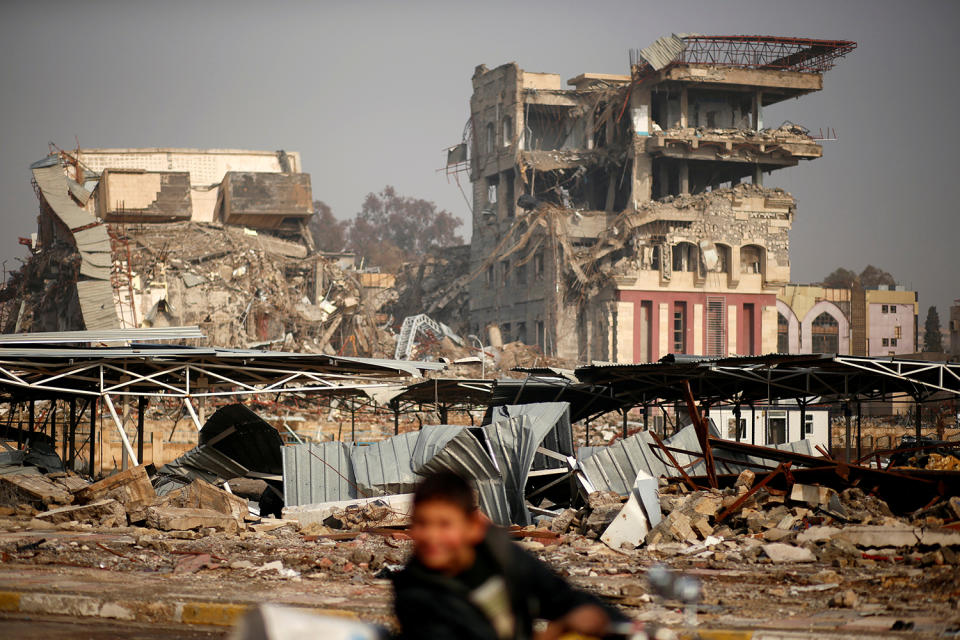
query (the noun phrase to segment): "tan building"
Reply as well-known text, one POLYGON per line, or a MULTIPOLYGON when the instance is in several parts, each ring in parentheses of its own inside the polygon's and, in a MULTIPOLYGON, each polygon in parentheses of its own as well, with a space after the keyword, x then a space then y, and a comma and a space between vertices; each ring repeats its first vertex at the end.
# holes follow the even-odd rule
POLYGON ((630 75, 582 74, 563 84, 558 74, 524 72, 514 62, 492 69, 479 65, 474 74, 469 133, 463 144, 450 150, 448 171, 469 170, 473 187, 472 281, 470 292, 470 324, 474 334, 496 324, 505 338, 538 344, 549 354, 580 361, 649 362, 672 352, 721 356, 770 352, 777 350, 777 293, 790 279, 789 231, 797 208, 792 195, 762 186, 764 174, 822 156, 821 146, 799 127, 764 128, 763 107, 822 90, 822 74, 856 43, 755 36, 670 36, 633 55, 630 75))
POLYGON ((818 285, 789 284, 783 287, 777 297, 778 325, 777 351, 781 353, 834 353, 844 355, 883 356, 918 353, 918 293, 899 286, 892 288, 884 287, 865 289, 861 287, 845 288, 829 288, 818 285))
MULTIPOLYGON (((299 152, 222 149, 119 148, 115 149, 83 149, 69 154, 74 163, 67 171, 75 178, 77 165, 84 170, 84 187, 92 193, 101 217, 109 221, 132 221, 140 210, 149 218, 154 211, 160 211, 162 216, 179 220, 184 218, 184 211, 189 210, 189 220, 207 222, 217 220, 217 204, 225 178, 229 172, 243 172, 257 174, 278 174, 290 176, 287 181, 301 181, 306 176, 307 200, 310 200, 308 175, 303 174, 299 152), (184 189, 189 203, 184 203, 184 189), (172 207, 174 214, 164 213, 172 207)), ((144 219, 145 222, 166 221, 162 219, 144 219)))

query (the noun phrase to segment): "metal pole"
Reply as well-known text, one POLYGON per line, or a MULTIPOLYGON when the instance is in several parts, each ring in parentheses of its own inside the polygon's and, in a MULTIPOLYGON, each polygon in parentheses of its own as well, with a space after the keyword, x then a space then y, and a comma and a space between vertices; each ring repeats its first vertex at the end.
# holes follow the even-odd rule
POLYGON ((400 418, 399 406, 395 404, 394 407, 394 434, 397 435, 399 434, 399 416, 400 418))
POLYGON ((833 454, 832 439, 833 423, 832 421, 833 413, 832 409, 828 411, 828 420, 827 445, 827 450, 831 457, 833 454))
POLYGON ((147 408, 148 400, 146 396, 141 395, 138 400, 138 411, 137 434, 137 452, 138 460, 143 462, 145 413, 147 408))
POLYGON ((590 420, 589 417, 586 421, 585 425, 585 446, 589 446, 590 436, 590 420))
POLYGON ((852 412, 848 401, 845 401, 843 405, 843 409, 845 420, 845 462, 849 463, 851 458, 851 418, 852 412))
POLYGON ((643 406, 643 419, 644 431, 649 431, 649 406, 645 404, 643 406))
POLYGON ((800 412, 801 424, 800 428, 801 440, 805 439, 806 433, 806 401, 797 400, 800 407, 800 412))
POLYGON ((139 466, 138 459, 135 454, 123 427, 122 421, 117 413, 115 406, 109 394, 105 394, 102 396, 109 411, 121 438, 124 448, 133 466, 139 466))
POLYGON ((857 404, 856 426, 857 450, 857 458, 859 461, 862 456, 861 437, 861 422, 862 410, 861 403, 858 399, 857 404))
POLYGON ((740 429, 741 407, 739 401, 735 405, 733 413, 734 413, 735 423, 735 439, 738 444, 741 440, 740 429))
POLYGON ((756 422, 755 409, 754 404, 750 400, 749 405, 751 412, 751 444, 756 444, 755 433, 756 422))
POLYGON ((69 433, 67 438, 65 438, 65 447, 66 453, 64 457, 69 469, 73 471, 73 465, 75 453, 75 441, 77 420, 76 407, 76 397, 70 397, 69 402, 69 433))
MULTIPOLYGON (((916 400, 915 413, 915 433, 917 441, 916 446, 920 446, 921 430, 921 404, 919 398, 916 400)), ((32 401, 31 403, 31 410, 32 408, 32 401)))
POLYGON ((356 440, 355 433, 355 405, 352 401, 351 404, 351 445, 355 445, 356 440))
POLYGON ((56 423, 57 403, 56 399, 51 401, 50 416, 50 429, 51 443, 54 453, 56 450, 56 423))
POLYGON ((90 417, 90 432, 88 441, 89 451, 89 464, 88 475, 93 477, 95 470, 95 456, 96 434, 96 417, 98 405, 97 398, 91 398, 89 405, 90 417))
POLYGON ((622 409, 622 437, 625 438, 627 437, 628 429, 628 409, 622 409))
POLYGON ((29 431, 31 436, 33 435, 35 420, 35 399, 30 399, 28 407, 29 431))

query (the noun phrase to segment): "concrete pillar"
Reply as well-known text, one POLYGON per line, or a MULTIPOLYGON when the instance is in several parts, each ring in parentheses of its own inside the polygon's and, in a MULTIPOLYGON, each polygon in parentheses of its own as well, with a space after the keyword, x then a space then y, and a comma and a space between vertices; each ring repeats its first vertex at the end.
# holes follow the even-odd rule
POLYGON ((658 198, 662 198, 669 194, 669 187, 670 181, 668 168, 665 162, 661 161, 658 166, 658 175, 659 189, 655 195, 658 198))
POLYGON ((679 172, 679 190, 681 195, 689 195, 690 191, 689 182, 689 162, 685 160, 681 162, 679 172))
POLYGON ((762 103, 762 98, 763 94, 762 90, 757 90, 753 98, 752 113, 752 125, 754 130, 758 131, 763 128, 762 103))
POLYGON ((680 101, 680 127, 685 128, 689 126, 688 109, 688 90, 685 86, 681 88, 680 101))
POLYGON ((758 164, 754 166, 753 176, 752 179, 752 183, 759 186, 763 186, 763 178, 762 167, 758 164))
POLYGON ((631 198, 631 204, 635 208, 641 203, 646 202, 652 199, 652 160, 641 146, 645 144, 646 138, 637 137, 635 141, 634 169, 633 174, 633 182, 631 198))

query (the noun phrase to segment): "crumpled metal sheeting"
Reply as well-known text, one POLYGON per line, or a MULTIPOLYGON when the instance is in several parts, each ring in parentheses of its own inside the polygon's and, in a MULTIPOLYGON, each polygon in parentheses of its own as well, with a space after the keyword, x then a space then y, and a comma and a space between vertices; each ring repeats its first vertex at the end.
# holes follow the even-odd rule
MULTIPOLYGON (((545 433, 539 445, 566 456, 574 456, 573 435, 572 426, 570 420, 570 404, 566 402, 546 402, 518 405, 506 405, 494 407, 492 411, 492 422, 496 423, 500 419, 507 419, 522 416, 528 416, 531 425, 551 425, 549 430, 545 433)), ((540 470, 544 469, 565 468, 565 464, 554 458, 537 453, 533 460, 532 469, 540 470)))
POLYGON ((201 445, 190 450, 169 463, 159 468, 152 482, 158 495, 164 495, 198 478, 202 479, 212 484, 219 484, 234 478, 246 476, 249 471, 246 467, 231 459, 210 446, 201 445))
POLYGON ((642 432, 596 451, 589 457, 580 461, 580 466, 595 490, 600 491, 614 491, 621 495, 628 495, 634 484, 639 471, 643 471, 656 478, 665 475, 669 477, 677 473, 674 469, 658 459, 649 445, 655 442, 648 432, 642 432))
POLYGON ((420 430, 412 454, 411 465, 415 473, 420 473, 420 469, 426 464, 441 450, 445 447, 448 442, 467 427, 459 425, 433 425, 420 430))
POLYGON ((343 442, 325 442, 283 447, 284 505, 295 506, 359 498, 353 466, 348 447, 343 442))
POLYGON ((368 496, 389 495, 413 492, 418 479, 412 463, 414 449, 424 431, 404 433, 370 445, 353 447, 351 451, 351 459, 357 486, 361 494, 368 496))
MULTIPOLYGON (((622 495, 628 495, 639 471, 644 471, 654 477, 679 477, 679 472, 659 449, 648 432, 641 432, 607 447, 592 447, 586 452, 582 447, 579 463, 587 478, 597 491, 614 491, 622 495)), ((713 448, 716 472, 726 474, 737 474, 747 469, 756 469, 757 465, 774 468, 779 462, 724 449, 722 445, 714 441, 713 448), (718 455, 736 462, 715 460, 718 455)), ((693 425, 688 425, 663 442, 666 446, 698 453, 702 451, 693 425)), ((672 455, 689 476, 705 475, 705 461, 697 456, 673 451, 672 455)), ((775 448, 810 455, 815 455, 809 440, 802 440, 774 446, 775 448)), ((716 429, 711 423, 711 433, 716 429)))
POLYGON ((531 523, 524 497, 527 478, 540 440, 531 428, 531 423, 527 415, 507 420, 499 420, 483 427, 489 441, 502 478, 510 509, 512 523, 526 526, 531 523))
POLYGON ((499 470, 482 443, 469 429, 462 429, 459 433, 447 442, 443 449, 416 471, 422 475, 443 470, 452 471, 473 482, 478 490, 480 508, 496 525, 507 526, 512 524, 509 504, 504 481, 499 470))

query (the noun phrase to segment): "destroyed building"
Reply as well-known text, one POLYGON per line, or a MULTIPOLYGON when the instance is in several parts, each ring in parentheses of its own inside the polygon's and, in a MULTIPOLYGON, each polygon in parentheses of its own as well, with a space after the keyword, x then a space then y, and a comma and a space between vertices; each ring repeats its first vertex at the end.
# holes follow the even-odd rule
POLYGON ((30 259, 0 293, 0 323, 4 332, 89 330, 199 325, 212 345, 244 348, 273 346, 306 351, 363 355, 386 353, 375 317, 376 309, 389 300, 392 283, 343 268, 334 261, 317 253, 307 224, 314 211, 311 184, 297 152, 176 149, 79 149, 67 152, 58 150, 30 167, 40 209, 36 236, 20 240, 32 250, 30 259))
POLYGON ((790 280, 789 233, 797 205, 790 193, 762 186, 764 174, 822 156, 822 147, 802 127, 788 123, 767 129, 763 108, 823 89, 823 73, 857 45, 852 42, 754 36, 673 35, 632 54, 629 75, 585 73, 569 80, 565 89, 558 74, 526 72, 512 62, 490 70, 482 64, 474 71, 470 118, 463 144, 450 148, 447 171, 469 170, 474 190, 469 323, 474 334, 496 324, 504 338, 538 345, 548 354, 581 361, 652 362, 669 353, 721 356, 767 353, 777 350, 777 293, 790 280))

